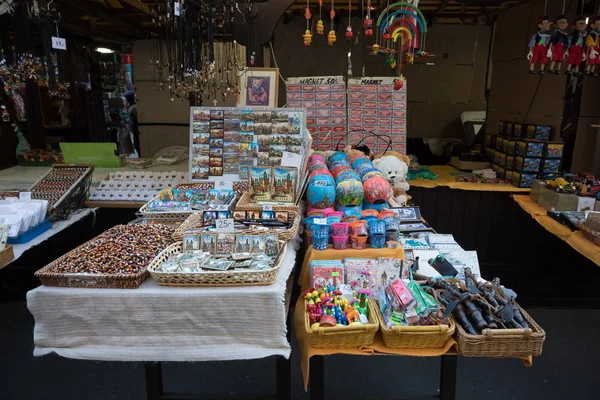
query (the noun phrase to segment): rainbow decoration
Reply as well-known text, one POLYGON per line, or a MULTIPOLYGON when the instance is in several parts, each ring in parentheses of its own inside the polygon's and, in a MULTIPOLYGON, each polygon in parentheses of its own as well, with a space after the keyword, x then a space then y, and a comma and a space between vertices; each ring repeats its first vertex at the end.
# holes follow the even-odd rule
POLYGON ((383 10, 376 22, 376 27, 379 28, 379 32, 385 40, 390 39, 395 43, 400 39, 402 51, 403 53, 410 47, 418 47, 418 39, 420 35, 427 33, 427 24, 424 16, 418 7, 406 2, 397 2, 390 5, 383 10))

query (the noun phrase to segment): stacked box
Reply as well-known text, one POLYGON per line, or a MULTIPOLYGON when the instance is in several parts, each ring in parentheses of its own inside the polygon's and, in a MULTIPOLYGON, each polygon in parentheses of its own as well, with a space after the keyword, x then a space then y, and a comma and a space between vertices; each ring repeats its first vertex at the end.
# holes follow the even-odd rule
POLYGON ((508 170, 514 170, 515 168, 515 159, 516 157, 512 155, 506 155, 506 159, 505 168, 508 170))
POLYGON ((537 173, 540 171, 542 159, 538 157, 527 157, 517 156, 515 160, 514 166, 514 170, 519 172, 528 173, 537 173))
POLYGON ((537 177, 537 173, 527 173, 523 172, 513 171, 512 178, 511 182, 516 186, 521 188, 530 187, 532 186, 533 182, 537 177))
POLYGON ((565 143, 559 142, 548 142, 546 145, 545 151, 544 153, 544 157, 549 158, 557 159, 561 159, 563 154, 564 144, 565 143))
POLYGON ((513 137, 520 138, 524 136, 526 130, 526 126, 522 125, 524 124, 514 123, 513 126, 513 128, 511 136, 513 137))
POLYGON ((545 147, 545 142, 537 141, 529 139, 525 139, 525 140, 518 142, 517 149, 517 155, 525 157, 542 157, 544 153, 545 147))

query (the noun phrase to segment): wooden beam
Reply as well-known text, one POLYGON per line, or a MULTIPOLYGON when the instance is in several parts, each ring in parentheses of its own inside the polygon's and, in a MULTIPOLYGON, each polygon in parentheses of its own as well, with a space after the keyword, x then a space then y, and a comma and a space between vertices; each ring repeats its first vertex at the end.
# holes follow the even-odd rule
POLYGON ((122 9, 124 8, 122 4, 118 1, 120 0, 104 0, 113 8, 122 9))
POLYGON ((441 14, 444 10, 449 1, 450 0, 443 0, 439 7, 437 11, 438 14, 441 14))
POLYGON ((115 25, 127 27, 131 29, 145 29, 140 25, 132 21, 124 19, 112 14, 106 9, 97 5, 97 4, 87 0, 67 1, 63 0, 60 4, 64 6, 80 12, 86 15, 91 15, 105 21, 110 22, 115 25))
POLYGON ((120 0, 124 3, 146 14, 151 15, 152 15, 152 12, 149 6, 141 1, 142 0, 120 0))

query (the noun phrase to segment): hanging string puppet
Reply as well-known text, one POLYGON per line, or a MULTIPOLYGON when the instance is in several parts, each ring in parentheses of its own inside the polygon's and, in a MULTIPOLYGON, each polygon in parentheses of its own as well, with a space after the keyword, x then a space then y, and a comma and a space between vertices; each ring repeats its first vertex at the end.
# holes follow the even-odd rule
POLYGON ((590 30, 588 34, 586 39, 587 53, 587 58, 585 70, 584 75, 598 76, 598 73, 595 72, 596 65, 600 63, 600 19, 597 15, 589 18, 589 24, 590 30))
POLYGON ((538 32, 531 37, 528 47, 529 47, 529 51, 527 58, 530 62, 528 74, 535 74, 544 75, 544 71, 548 60, 547 54, 551 35, 549 33, 551 22, 549 16, 545 15, 537 18, 538 32), (539 72, 535 69, 539 62, 539 72))
POLYGON ((574 21, 574 30, 569 38, 568 52, 568 56, 566 72, 567 75, 574 74, 579 75, 579 68, 581 63, 586 60, 585 49, 586 48, 585 41, 587 34, 587 28, 584 16, 577 16, 574 21))
POLYGON ((569 36, 566 30, 568 26, 568 21, 566 15, 560 15, 554 20, 557 28, 551 35, 547 56, 550 60, 548 73, 557 75, 561 74, 561 64, 568 58, 569 36))

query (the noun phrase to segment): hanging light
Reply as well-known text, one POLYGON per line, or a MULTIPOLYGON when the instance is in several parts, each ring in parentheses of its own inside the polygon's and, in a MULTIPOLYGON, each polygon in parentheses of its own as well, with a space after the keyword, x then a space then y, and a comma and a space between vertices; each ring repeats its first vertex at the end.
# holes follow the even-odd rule
POLYGON ((98 52, 104 54, 110 54, 114 53, 114 50, 107 48, 102 47, 98 47, 97 49, 96 47, 96 52, 98 52))

